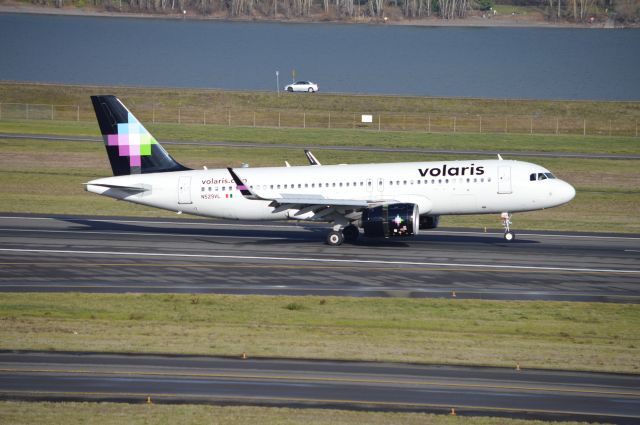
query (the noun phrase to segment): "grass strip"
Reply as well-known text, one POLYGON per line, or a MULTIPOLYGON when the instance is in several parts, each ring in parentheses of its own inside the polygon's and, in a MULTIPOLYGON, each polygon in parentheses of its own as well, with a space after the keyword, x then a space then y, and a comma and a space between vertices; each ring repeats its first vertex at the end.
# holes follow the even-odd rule
POLYGON ((0 299, 0 348, 5 349, 159 353, 173 353, 236 356, 243 352, 256 357, 308 358, 502 366, 513 367, 518 361, 523 367, 571 370, 584 370, 638 373, 640 366, 640 308, 636 305, 596 303, 487 301, 467 300, 316 297, 144 294, 6 293, 0 299))
MULTIPOLYGON (((240 127, 233 126, 186 124, 151 124, 140 118, 147 129, 159 140, 204 141, 223 141, 297 145, 301 147, 328 146, 343 146, 389 148, 411 148, 441 150, 481 150, 511 152, 525 151, 606 154, 640 154, 640 137, 613 137, 558 135, 540 135, 493 133, 436 133, 401 131, 378 131, 342 129, 316 129, 240 127)), ((100 132, 94 118, 89 122, 0 120, 0 133, 45 134, 100 137, 100 132)))
POLYGON ((16 425, 30 425, 38 423, 52 425, 90 425, 94 424, 107 425, 118 425, 125 423, 132 425, 144 424, 169 425, 231 424, 238 425, 296 425, 300 424, 315 425, 385 425, 397 423, 408 425, 464 425, 468 424, 485 425, 548 425, 552 424, 577 425, 578 422, 557 422, 511 419, 506 418, 450 416, 418 413, 378 412, 360 412, 326 409, 299 409, 241 406, 175 405, 151 404, 81 403, 75 402, 53 403, 45 402, 41 403, 2 401, 0 405, 0 423, 16 425))

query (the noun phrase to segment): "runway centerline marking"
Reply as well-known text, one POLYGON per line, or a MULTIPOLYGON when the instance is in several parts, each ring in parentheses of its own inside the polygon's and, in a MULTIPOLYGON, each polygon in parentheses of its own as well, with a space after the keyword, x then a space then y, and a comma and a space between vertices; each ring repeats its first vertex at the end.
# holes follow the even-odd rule
POLYGON ((122 376, 156 377, 167 378, 175 377, 182 378, 207 378, 253 380, 293 381, 316 382, 326 382, 372 384, 411 386, 437 386, 459 388, 474 388, 527 391, 562 393, 593 394, 615 395, 629 397, 640 397, 640 393, 631 391, 613 391, 605 389, 596 389, 574 388, 558 386, 534 386, 530 387, 523 385, 457 383, 426 379, 387 379, 355 377, 337 377, 255 374, 221 373, 169 372, 121 371, 117 370, 111 371, 84 369, 38 369, 0 368, 0 372, 22 374, 64 374, 122 376))
POLYGON ((538 271, 582 272, 597 273, 640 274, 640 270, 600 269, 542 266, 507 265, 485 264, 453 263, 403 261, 366 260, 354 259, 308 258, 303 257, 299 258, 287 257, 263 256, 223 255, 205 254, 158 253, 130 252, 96 251, 62 250, 1 248, 0 251, 7 252, 50 253, 88 255, 106 255, 138 257, 185 258, 202 258, 244 260, 271 261, 308 262, 344 264, 378 264, 447 267, 459 267, 467 269, 482 269, 538 271))

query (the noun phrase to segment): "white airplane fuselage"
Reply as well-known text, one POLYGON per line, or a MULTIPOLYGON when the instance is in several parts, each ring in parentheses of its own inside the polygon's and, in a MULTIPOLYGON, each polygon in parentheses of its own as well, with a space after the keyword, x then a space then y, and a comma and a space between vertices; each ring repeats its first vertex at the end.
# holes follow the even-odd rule
MULTIPOLYGON (((343 165, 248 168, 236 168, 237 176, 257 194, 271 199, 302 194, 331 199, 344 199, 370 201, 390 201, 416 204, 420 215, 479 214, 538 210, 558 206, 569 202, 575 195, 575 189, 569 184, 557 178, 532 179, 532 175, 550 172, 541 166, 527 162, 503 160, 449 161, 343 165)), ((226 168, 125 175, 98 179, 86 184, 87 191, 143 205, 208 217, 244 220, 313 219, 313 214, 294 208, 283 210, 273 207, 272 202, 265 200, 253 200, 243 197, 226 168), (137 187, 140 191, 123 190, 114 186, 137 187)))

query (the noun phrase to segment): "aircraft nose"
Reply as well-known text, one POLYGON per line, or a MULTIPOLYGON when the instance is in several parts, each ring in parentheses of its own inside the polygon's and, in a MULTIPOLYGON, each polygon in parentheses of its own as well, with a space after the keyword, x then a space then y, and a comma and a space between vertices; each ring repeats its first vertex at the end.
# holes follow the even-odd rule
POLYGON ((567 203, 571 201, 575 197, 576 193, 575 189, 573 186, 566 182, 562 181, 562 184, 558 191, 558 195, 561 201, 562 204, 567 203))

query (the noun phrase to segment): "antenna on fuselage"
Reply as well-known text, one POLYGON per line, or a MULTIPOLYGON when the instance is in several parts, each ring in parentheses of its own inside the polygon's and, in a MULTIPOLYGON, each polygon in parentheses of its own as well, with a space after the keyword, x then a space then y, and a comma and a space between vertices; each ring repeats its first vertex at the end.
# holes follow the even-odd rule
POLYGON ((502 161, 504 159, 502 157, 498 152, 497 157, 498 155, 498 160, 502 161))

